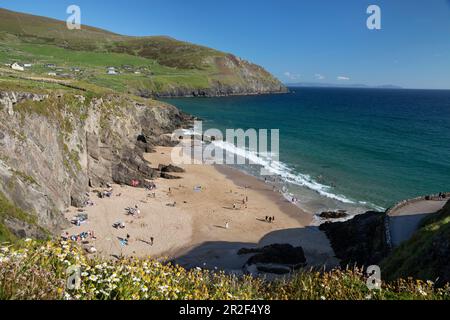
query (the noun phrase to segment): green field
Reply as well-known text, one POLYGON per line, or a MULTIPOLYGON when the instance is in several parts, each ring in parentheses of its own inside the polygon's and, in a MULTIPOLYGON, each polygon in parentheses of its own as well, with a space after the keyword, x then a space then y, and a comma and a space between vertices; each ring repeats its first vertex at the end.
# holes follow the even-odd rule
POLYGON ((153 91, 162 91, 172 86, 177 87, 208 88, 209 82, 207 71, 203 70, 182 70, 160 65, 156 60, 125 54, 102 52, 75 51, 48 45, 34 44, 0 43, 0 64, 9 64, 14 62, 31 63, 33 66, 17 74, 38 77, 48 77, 49 73, 59 69, 59 74, 67 74, 68 76, 58 76, 54 78, 65 78, 87 82, 123 93, 139 89, 145 89, 153 91), (107 67, 115 67, 119 74, 115 75, 107 75, 107 67), (57 68, 47 68, 46 64, 54 64, 57 68), (81 72, 73 72, 74 68, 79 69, 81 72))
POLYGON ((246 89, 256 81, 279 90, 282 86, 279 81, 262 68, 237 58, 233 55, 205 47, 161 36, 145 37, 135 37, 123 36, 83 25, 81 30, 68 30, 63 22, 51 19, 23 14, 0 9, 0 71, 0 76, 5 74, 7 68, 6 64, 18 63, 25 64, 32 63, 32 67, 16 74, 20 77, 49 77, 49 72, 53 78, 87 83, 120 93, 155 95, 182 89, 186 91, 208 90, 214 85, 237 86, 246 89), (114 67, 118 74, 108 75, 107 67, 114 67), (55 68, 47 68, 47 64, 55 65, 55 68))

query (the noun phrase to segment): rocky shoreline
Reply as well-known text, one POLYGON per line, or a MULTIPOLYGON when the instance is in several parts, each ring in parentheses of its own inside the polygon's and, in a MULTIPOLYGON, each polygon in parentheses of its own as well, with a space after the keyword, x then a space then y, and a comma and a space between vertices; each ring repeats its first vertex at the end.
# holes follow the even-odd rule
POLYGON ((277 88, 272 88, 258 89, 239 87, 214 87, 202 89, 183 88, 179 87, 169 91, 153 92, 140 89, 137 93, 137 95, 144 98, 158 98, 162 99, 179 98, 188 98, 203 97, 207 98, 220 97, 245 96, 255 96, 275 94, 286 94, 290 92, 288 88, 281 86, 277 88))

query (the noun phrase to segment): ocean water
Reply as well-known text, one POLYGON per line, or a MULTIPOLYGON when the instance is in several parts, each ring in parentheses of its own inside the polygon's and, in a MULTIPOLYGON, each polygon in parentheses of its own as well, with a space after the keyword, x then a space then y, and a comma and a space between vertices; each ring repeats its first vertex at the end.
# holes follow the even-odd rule
MULTIPOLYGON (((357 214, 367 209, 379 209, 388 208, 400 200, 443 191, 450 191, 450 91, 326 88, 291 88, 291 94, 216 98, 187 98, 166 100, 184 111, 203 119, 203 128, 234 129, 280 129, 279 162, 270 163, 270 159, 262 158, 261 164, 270 168, 277 176, 272 182, 283 188, 287 195, 298 197, 300 206, 313 212, 326 210, 345 209, 357 214)), ((259 169, 249 165, 238 167, 248 173, 259 176, 259 169)))

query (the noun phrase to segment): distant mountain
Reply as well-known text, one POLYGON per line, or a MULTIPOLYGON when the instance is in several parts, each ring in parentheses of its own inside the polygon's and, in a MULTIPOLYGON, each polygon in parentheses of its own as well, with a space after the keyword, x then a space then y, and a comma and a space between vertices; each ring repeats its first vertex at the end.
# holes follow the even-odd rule
POLYGON ((394 85, 389 85, 371 86, 364 84, 338 84, 328 83, 306 82, 301 82, 299 83, 286 83, 285 85, 288 87, 315 87, 346 88, 368 88, 389 89, 403 89, 402 87, 394 85))

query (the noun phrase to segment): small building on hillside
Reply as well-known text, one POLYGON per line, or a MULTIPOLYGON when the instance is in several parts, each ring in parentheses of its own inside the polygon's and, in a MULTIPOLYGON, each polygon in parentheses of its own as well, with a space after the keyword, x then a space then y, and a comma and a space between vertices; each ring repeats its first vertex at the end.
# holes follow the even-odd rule
POLYGON ((24 71, 24 67, 20 64, 16 62, 12 64, 11 67, 13 70, 20 71, 24 71))
POLYGON ((115 68, 116 67, 108 67, 107 72, 108 75, 117 75, 118 73, 115 68))

